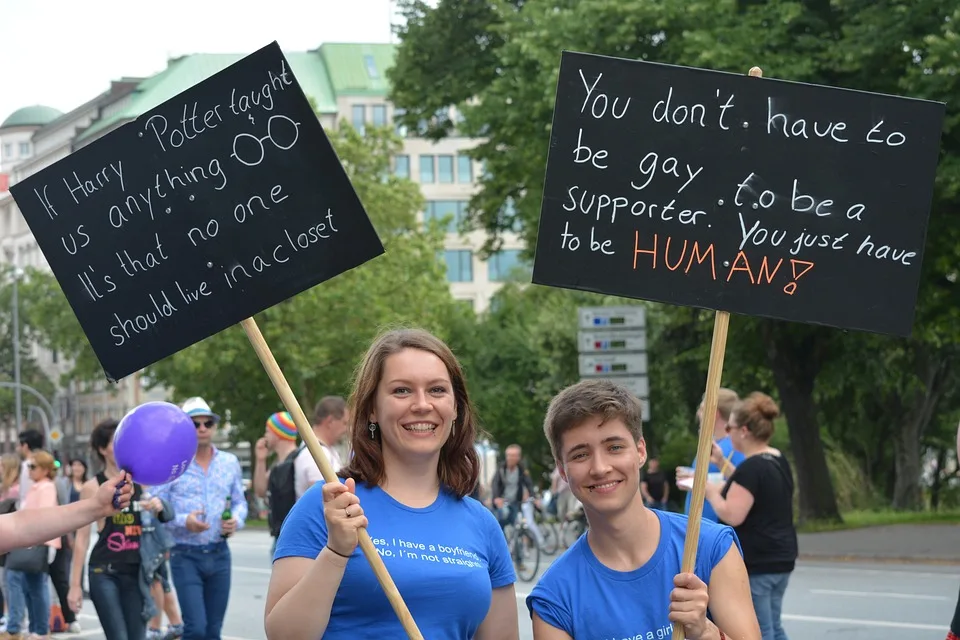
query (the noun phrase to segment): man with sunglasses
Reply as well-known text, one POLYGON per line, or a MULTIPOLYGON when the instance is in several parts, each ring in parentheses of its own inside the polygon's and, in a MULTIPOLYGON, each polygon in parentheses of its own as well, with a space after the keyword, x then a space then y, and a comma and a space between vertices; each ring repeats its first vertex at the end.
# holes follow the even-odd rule
POLYGON ((170 566, 184 622, 184 640, 219 638, 227 608, 231 579, 231 555, 227 542, 228 536, 243 528, 248 509, 245 497, 240 463, 236 455, 218 449, 212 442, 221 419, 202 398, 194 397, 185 402, 182 408, 192 419, 196 428, 198 446, 195 456, 185 473, 172 482, 156 488, 154 495, 171 503, 176 514, 174 520, 166 525, 174 540, 170 555, 170 566), (225 509, 227 496, 231 499, 232 518, 224 521, 220 516, 225 509))

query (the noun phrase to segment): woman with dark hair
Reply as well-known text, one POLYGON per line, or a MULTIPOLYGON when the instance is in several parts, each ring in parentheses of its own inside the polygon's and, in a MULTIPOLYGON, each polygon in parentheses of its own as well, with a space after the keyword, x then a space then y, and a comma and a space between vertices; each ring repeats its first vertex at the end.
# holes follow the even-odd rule
POLYGON ((753 601, 763 640, 788 640, 781 623, 782 602, 798 553, 798 542, 793 520, 793 501, 794 483, 791 468, 785 456, 769 444, 774 432, 774 420, 779 416, 779 408, 770 396, 756 391, 737 404, 726 427, 734 448, 746 457, 735 469, 725 484, 707 483, 706 498, 713 506, 721 521, 734 527, 741 544, 753 601))
POLYGON ((381 335, 368 350, 358 369, 351 401, 353 458, 339 473, 342 483, 316 483, 291 509, 278 539, 265 613, 266 637, 276 640, 354 639, 362 628, 364 637, 400 637, 405 634, 370 566, 357 549, 359 528, 367 528, 421 633, 432 640, 516 640, 519 636, 514 585, 516 577, 505 540, 494 516, 469 495, 476 487, 480 465, 474 446, 477 426, 461 367, 445 343, 422 330, 394 330, 381 335))
POLYGON ((71 458, 68 473, 71 481, 70 488, 70 504, 79 500, 83 485, 87 480, 87 475, 88 471, 87 464, 83 459, 77 458, 71 458))
MULTIPOLYGON (((110 517, 98 521, 98 537, 89 559, 88 578, 90 595, 107 640, 145 640, 147 620, 155 613, 149 585, 142 575, 140 550, 142 529, 141 511, 145 509, 157 514, 156 518, 162 522, 172 520, 174 515, 170 506, 156 497, 143 501, 141 485, 133 483, 132 501, 128 507, 110 517)), ((105 469, 83 484, 81 500, 95 495, 108 478, 119 474, 113 451, 113 440, 119 421, 108 419, 95 426, 90 437, 91 448, 105 469)), ((91 534, 89 525, 77 530, 68 601, 71 609, 78 614, 82 604, 81 581, 91 534)))

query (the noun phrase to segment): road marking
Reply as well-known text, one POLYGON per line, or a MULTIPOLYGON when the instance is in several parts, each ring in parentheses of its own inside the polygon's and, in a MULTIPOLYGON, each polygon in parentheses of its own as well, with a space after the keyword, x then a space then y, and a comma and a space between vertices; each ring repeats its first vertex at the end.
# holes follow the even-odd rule
POLYGON ((888 592, 866 591, 833 590, 827 589, 809 589, 810 593, 824 595, 833 595, 855 597, 882 597, 902 599, 928 600, 941 601, 952 601, 955 599, 943 596, 929 595, 917 595, 904 593, 888 592))
POLYGON ((258 574, 271 575, 272 571, 271 569, 258 568, 234 565, 232 570, 247 573, 251 573, 258 574))
POLYGON ((868 626, 875 627, 894 628, 916 630, 922 630, 941 631, 945 628, 943 624, 936 625, 930 624, 898 622, 892 621, 826 617, 801 615, 791 614, 782 614, 782 619, 792 621, 850 625, 858 627, 868 626))
POLYGON ((835 565, 827 566, 798 565, 794 571, 800 573, 825 572, 835 575, 842 573, 856 574, 883 575, 894 575, 924 578, 936 578, 954 581, 958 578, 955 572, 918 572, 906 570, 886 569, 871 569, 847 567, 840 567, 835 565))

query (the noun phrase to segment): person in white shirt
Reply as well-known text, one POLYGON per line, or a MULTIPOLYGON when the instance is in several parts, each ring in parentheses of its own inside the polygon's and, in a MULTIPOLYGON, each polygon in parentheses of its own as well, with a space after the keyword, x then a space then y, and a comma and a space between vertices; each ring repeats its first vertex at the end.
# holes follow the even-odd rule
MULTIPOLYGON (((344 465, 336 448, 347 431, 350 418, 345 399, 339 396, 327 396, 320 400, 315 409, 312 428, 335 473, 344 465)), ((317 464, 311 455, 298 455, 295 460, 295 492, 297 500, 315 483, 323 479, 322 475, 317 464)))

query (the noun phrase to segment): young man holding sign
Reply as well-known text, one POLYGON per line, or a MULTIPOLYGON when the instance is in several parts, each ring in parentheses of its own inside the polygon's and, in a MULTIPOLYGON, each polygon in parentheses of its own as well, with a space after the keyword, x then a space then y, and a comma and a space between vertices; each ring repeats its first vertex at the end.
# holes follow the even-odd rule
POLYGON ((543 425, 559 470, 584 508, 590 530, 548 569, 527 599, 536 640, 564 640, 600 637, 668 637, 674 624, 682 625, 686 640, 760 640, 760 633, 750 596, 749 581, 733 529, 705 520, 701 525, 695 572, 680 573, 687 522, 686 516, 645 508, 639 486, 640 469, 646 461, 646 446, 642 434, 640 401, 625 388, 608 380, 585 380, 562 391, 552 400, 543 425))

